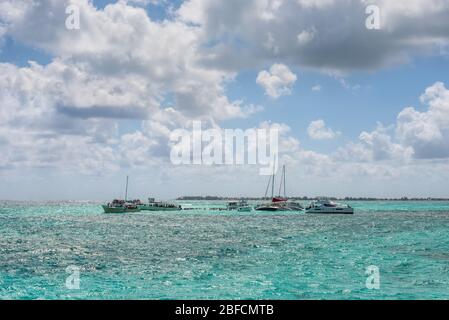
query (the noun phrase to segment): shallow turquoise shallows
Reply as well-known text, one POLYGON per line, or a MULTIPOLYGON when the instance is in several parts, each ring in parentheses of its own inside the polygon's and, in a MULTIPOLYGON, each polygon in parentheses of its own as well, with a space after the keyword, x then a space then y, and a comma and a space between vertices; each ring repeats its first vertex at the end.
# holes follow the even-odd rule
MULTIPOLYGON (((105 215, 98 203, 24 203, 2 202, 0 206, 0 298, 5 299, 449 299, 449 202, 352 202, 357 211, 354 216, 327 216, 296 214, 231 213, 203 210, 194 210, 171 213, 139 213, 123 215, 105 215), (370 266, 379 267, 380 289, 368 289, 366 269, 370 266), (66 281, 77 277, 70 265, 80 269, 79 290, 75 281, 66 286, 66 281)), ((192 207, 224 206, 224 203, 193 202, 192 207)))

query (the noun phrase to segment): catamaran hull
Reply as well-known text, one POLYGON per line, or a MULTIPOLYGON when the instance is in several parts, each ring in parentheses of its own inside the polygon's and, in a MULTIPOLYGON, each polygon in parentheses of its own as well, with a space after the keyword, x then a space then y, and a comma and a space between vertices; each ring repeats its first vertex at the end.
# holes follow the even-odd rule
POLYGON ((310 209, 307 209, 306 212, 308 214, 323 214, 342 215, 353 215, 354 213, 354 209, 350 208, 340 209, 327 209, 325 210, 321 209, 314 208, 310 209))
POLYGON ((282 203, 282 204, 278 202, 271 205, 257 207, 255 210, 257 211, 261 211, 276 212, 276 211, 283 212, 301 212, 304 208, 298 204, 286 203, 282 203))
POLYGON ((285 211, 283 210, 278 209, 280 208, 272 207, 260 207, 255 209, 255 210, 258 211, 272 212, 279 211, 285 211))

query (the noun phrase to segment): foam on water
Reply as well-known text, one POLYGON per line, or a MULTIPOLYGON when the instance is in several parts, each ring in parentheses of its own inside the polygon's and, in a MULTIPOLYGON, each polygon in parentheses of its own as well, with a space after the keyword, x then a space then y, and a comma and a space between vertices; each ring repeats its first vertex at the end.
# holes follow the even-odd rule
MULTIPOLYGON (((295 214, 232 213, 202 210, 195 210, 176 213, 143 213, 123 215, 104 215, 98 203, 17 203, 5 202, 0 204, 0 298, 9 299, 244 299, 448 299, 449 293, 449 202, 352 202, 358 213, 353 216, 330 216, 295 214), (379 290, 366 289, 366 268, 371 265, 379 266, 381 285, 379 290), (70 290, 65 286, 68 266, 80 267, 80 290, 70 290)), ((205 208, 213 204, 196 202, 192 206, 205 208)))

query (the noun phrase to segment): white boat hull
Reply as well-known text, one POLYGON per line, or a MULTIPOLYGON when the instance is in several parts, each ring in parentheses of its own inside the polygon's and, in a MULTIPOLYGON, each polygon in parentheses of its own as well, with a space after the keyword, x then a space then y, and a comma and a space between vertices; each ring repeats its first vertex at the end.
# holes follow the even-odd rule
POLYGON ((306 213, 309 214, 354 214, 354 209, 352 208, 309 208, 311 209, 306 209, 306 213))

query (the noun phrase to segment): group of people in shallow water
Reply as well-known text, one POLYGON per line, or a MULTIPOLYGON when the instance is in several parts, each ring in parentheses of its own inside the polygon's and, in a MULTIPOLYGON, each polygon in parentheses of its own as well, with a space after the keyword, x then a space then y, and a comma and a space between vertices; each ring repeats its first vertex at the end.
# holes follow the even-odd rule
POLYGON ((112 203, 115 204, 115 203, 118 204, 122 204, 126 202, 126 203, 139 204, 143 204, 143 202, 142 201, 138 199, 134 200, 126 200, 126 201, 124 200, 114 199, 112 203))
MULTIPOLYGON (((134 200, 130 200, 124 201, 126 200, 113 199, 112 203, 108 203, 108 206, 124 206, 125 204, 129 205, 140 206, 146 205, 139 199, 134 200)), ((167 208, 177 208, 178 206, 174 204, 168 203, 149 202, 151 203, 149 204, 156 207, 167 208)))
POLYGON ((108 203, 108 206, 123 206, 126 202, 123 200, 114 199, 112 202, 113 203, 108 203))

